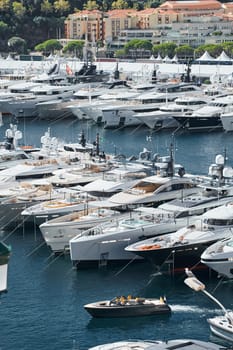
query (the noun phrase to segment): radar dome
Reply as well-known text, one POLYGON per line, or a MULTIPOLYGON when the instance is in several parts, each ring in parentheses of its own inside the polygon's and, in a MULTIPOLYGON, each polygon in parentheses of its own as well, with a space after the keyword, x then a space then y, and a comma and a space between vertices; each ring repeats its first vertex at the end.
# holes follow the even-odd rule
POLYGON ((224 165, 225 160, 224 156, 219 154, 219 155, 216 156, 215 161, 217 165, 224 165))

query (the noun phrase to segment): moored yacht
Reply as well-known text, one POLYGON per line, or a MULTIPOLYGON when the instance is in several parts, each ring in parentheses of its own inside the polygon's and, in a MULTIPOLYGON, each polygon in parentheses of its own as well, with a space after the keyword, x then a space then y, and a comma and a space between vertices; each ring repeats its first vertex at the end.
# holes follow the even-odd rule
POLYGON ((174 272, 185 267, 200 268, 205 267, 201 263, 201 255, 206 248, 212 244, 231 235, 231 230, 233 223, 233 207, 231 202, 222 206, 210 210, 203 214, 194 224, 184 227, 173 233, 149 239, 132 244, 125 248, 126 251, 135 253, 136 254, 151 261, 157 268, 161 269, 165 266, 174 272))
MULTIPOLYGON (((174 164, 172 145, 171 147, 169 156, 161 157, 156 154, 153 158, 153 164, 156 175, 149 176, 139 180, 131 187, 126 190, 116 194, 109 198, 109 202, 114 203, 128 205, 134 205, 151 204, 158 205, 163 202, 176 198, 186 196, 186 195, 198 192, 198 189, 195 182, 191 176, 185 176, 185 170, 182 165, 174 164)), ((150 154, 147 152, 142 152, 139 155, 141 162, 147 162, 148 156, 150 159, 150 154)))
POLYGON ((177 116, 173 117, 180 123, 182 127, 191 131, 212 130, 218 130, 223 128, 221 117, 222 113, 223 113, 231 108, 233 104, 233 95, 226 95, 222 96, 217 97, 206 105, 194 111, 191 115, 184 114, 177 116))
POLYGON ((210 246, 202 253, 201 258, 201 262, 209 267, 220 275, 228 278, 231 279, 233 278, 233 238, 231 237, 226 239, 218 241, 210 246))
POLYGON ((166 103, 159 108, 158 110, 150 112, 143 112, 135 114, 134 117, 138 119, 152 129, 159 128, 169 129, 172 128, 176 128, 180 126, 180 124, 173 116, 178 116, 184 113, 190 113, 206 104, 207 102, 206 98, 199 96, 190 96, 184 95, 176 98, 174 102, 166 103))
POLYGON ((69 214, 58 217, 54 219, 49 220, 43 223, 39 227, 44 239, 46 243, 54 253, 60 253, 64 252, 69 249, 69 241, 74 237, 84 231, 105 222, 110 222, 121 216, 121 212, 110 208, 96 208, 87 206, 86 210, 82 211, 75 211, 69 214))
POLYGON ((142 350, 170 350, 175 349, 179 350, 183 349, 188 350, 227 350, 227 348, 217 344, 206 341, 197 340, 192 338, 190 339, 178 339, 162 341, 138 340, 130 340, 120 341, 112 343, 99 345, 89 348, 89 350, 135 350, 133 349, 142 350))
POLYGON ((88 202, 95 200, 95 198, 90 196, 85 193, 79 193, 78 191, 69 189, 62 189, 60 198, 49 200, 44 201, 38 204, 28 207, 20 213, 26 221, 35 223, 39 225, 45 221, 56 217, 70 213, 74 211, 78 211, 85 210, 88 206, 88 202))

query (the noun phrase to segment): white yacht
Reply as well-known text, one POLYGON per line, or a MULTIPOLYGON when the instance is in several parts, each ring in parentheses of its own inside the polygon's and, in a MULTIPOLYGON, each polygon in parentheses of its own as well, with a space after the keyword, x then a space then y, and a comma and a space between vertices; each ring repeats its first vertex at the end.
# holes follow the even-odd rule
POLYGON ((183 271, 184 267, 201 268, 205 266, 200 264, 201 255, 206 248, 217 241, 228 237, 232 235, 231 231, 233 226, 233 208, 232 203, 229 203, 210 210, 197 219, 195 223, 180 229, 173 233, 160 236, 145 240, 132 244, 125 248, 127 252, 131 252, 152 262, 157 268, 162 269, 165 267, 170 271, 183 271))
POLYGON ((44 102, 53 99, 63 99, 72 96, 74 90, 74 86, 70 85, 49 85, 43 84, 30 89, 30 94, 22 96, 19 95, 11 99, 4 107, 7 112, 16 117, 33 117, 37 116, 37 110, 36 105, 40 102, 44 102))
POLYGON ((233 197, 221 197, 216 194, 209 192, 209 188, 206 187, 197 194, 192 195, 179 199, 164 203, 157 208, 143 207, 134 210, 123 217, 119 217, 114 221, 91 229, 78 235, 70 240, 70 249, 72 249, 72 259, 76 265, 78 261, 78 266, 85 264, 97 264, 105 261, 106 263, 114 261, 114 262, 126 260, 130 260, 133 256, 126 254, 123 250, 127 245, 132 244, 138 240, 142 240, 151 237, 165 235, 178 230, 196 223, 199 217, 200 221, 204 218, 210 225, 210 220, 201 215, 210 209, 218 207, 223 211, 222 205, 228 203, 233 197))
POLYGON ((60 253, 64 252, 69 249, 69 241, 78 234, 82 233, 81 232, 105 222, 111 222, 122 215, 120 211, 114 210, 110 208, 103 208, 99 207, 95 208, 90 206, 83 211, 75 211, 69 214, 58 217, 54 219, 49 220, 43 223, 39 227, 41 232, 46 243, 54 253, 60 253))
POLYGON ((169 229, 173 225, 173 230, 176 224, 176 220, 172 219, 172 214, 155 208, 151 208, 141 207, 127 213, 111 222, 107 222, 101 225, 96 226, 88 230, 82 232, 69 241, 71 259, 74 265, 78 267, 89 265, 99 266, 97 265, 112 263, 117 263, 137 259, 131 252, 127 252, 123 249, 129 244, 135 242, 146 237, 154 236, 157 232, 161 234, 169 229))
POLYGON ((230 132, 233 131, 233 106, 231 107, 225 111, 226 112, 221 113, 220 117, 224 131, 230 132))
POLYGON ((62 188, 61 190, 61 194, 60 198, 53 200, 47 200, 35 205, 28 207, 24 210, 21 213, 25 220, 35 223, 39 225, 45 221, 63 215, 68 214, 74 211, 80 211, 85 210, 88 206, 89 202, 96 200, 92 197, 85 193, 81 193, 76 190, 62 188))
POLYGON ((89 350, 136 350, 134 349, 141 350, 170 350, 175 349, 180 350, 184 349, 185 350, 227 350, 227 347, 210 342, 193 339, 176 339, 163 341, 137 340, 126 340, 105 344, 99 345, 89 348, 89 350))
POLYGON ((177 116, 173 117, 180 123, 182 127, 191 131, 212 130, 218 130, 223 128, 222 120, 221 119, 221 115, 229 110, 233 105, 233 95, 229 95, 219 96, 212 100, 206 105, 196 110, 190 115, 184 114, 177 116))
POLYGON ((134 117, 140 120, 151 129, 161 128, 166 129, 175 128, 179 127, 180 123, 173 117, 178 116, 184 113, 190 113, 206 104, 207 102, 206 98, 194 96, 190 96, 184 95, 185 96, 178 97, 175 101, 161 106, 158 110, 150 112, 143 112, 135 114, 134 117))
POLYGON ((1 229, 16 227, 18 225, 22 225, 26 221, 24 216, 22 218, 21 212, 27 208, 31 206, 47 200, 53 200, 58 199, 62 197, 61 193, 60 193, 55 190, 47 183, 42 181, 37 183, 29 182, 23 182, 16 184, 1 191, 6 197, 0 201, 0 225, 1 229))
POLYGON ((233 279, 233 238, 231 237, 226 239, 217 242, 210 246, 202 253, 201 258, 201 262, 206 265, 210 268, 218 273, 218 275, 226 277, 229 279, 233 279))
POLYGON ((220 307, 223 314, 221 315, 206 319, 209 324, 211 332, 216 336, 232 344, 233 340, 233 313, 231 310, 227 310, 221 302, 215 297, 206 290, 205 284, 198 280, 191 270, 185 268, 185 272, 188 277, 183 282, 192 289, 197 292, 202 292, 212 301, 220 307))
POLYGON ((157 110, 164 105, 175 100, 178 96, 186 94, 200 94, 201 90, 197 86, 190 84, 164 84, 163 86, 159 86, 152 90, 139 95, 132 99, 127 103, 117 106, 110 106, 106 107, 102 110, 103 116, 104 127, 109 128, 127 126, 134 125, 138 125, 142 123, 142 121, 134 117, 135 114, 145 112, 153 112, 157 110))
POLYGON ((102 109, 112 104, 117 106, 122 104, 122 101, 127 101, 133 98, 139 94, 139 92, 134 91, 125 86, 119 86, 119 87, 109 90, 105 93, 100 91, 100 95, 95 99, 91 98, 87 99, 81 103, 74 103, 67 107, 67 108, 71 109, 72 113, 80 119, 91 119, 97 123, 103 123, 102 116, 102 109))

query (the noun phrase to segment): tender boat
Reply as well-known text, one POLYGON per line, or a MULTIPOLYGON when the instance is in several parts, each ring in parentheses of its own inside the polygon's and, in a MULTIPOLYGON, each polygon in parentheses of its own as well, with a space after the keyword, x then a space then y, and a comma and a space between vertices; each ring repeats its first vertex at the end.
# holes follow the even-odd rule
POLYGON ((84 305, 85 310, 90 313, 94 317, 125 317, 146 316, 160 314, 170 314, 171 310, 170 306, 167 303, 165 298, 160 297, 159 299, 153 298, 134 298, 130 296, 126 297, 122 296, 121 297, 117 297, 111 300, 100 301, 84 305))
POLYGON ((89 350, 136 350, 134 349, 140 350, 144 350, 148 349, 153 350, 169 350, 173 349, 190 350, 224 350, 230 349, 220 345, 209 342, 192 339, 173 339, 175 340, 159 341, 155 341, 151 340, 147 341, 139 340, 128 340, 105 344, 89 348, 89 350))
POLYGON ((220 307, 224 313, 224 315, 218 316, 216 316, 212 318, 207 319, 208 322, 210 326, 210 330, 211 330, 213 334, 223 339, 228 341, 233 342, 233 312, 231 311, 226 310, 226 308, 222 305, 220 301, 207 291, 206 290, 205 284, 198 280, 194 274, 190 270, 186 269, 186 273, 188 277, 185 279, 184 283, 189 286, 193 290, 198 292, 201 291, 206 295, 220 307))

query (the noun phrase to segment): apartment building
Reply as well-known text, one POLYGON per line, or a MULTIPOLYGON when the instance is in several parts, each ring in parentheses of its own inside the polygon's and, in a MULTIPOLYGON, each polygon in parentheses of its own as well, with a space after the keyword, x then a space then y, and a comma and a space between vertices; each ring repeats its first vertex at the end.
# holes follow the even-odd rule
POLYGON ((110 45, 115 48, 123 47, 127 42, 135 38, 151 40, 153 44, 159 44, 173 41, 178 45, 182 45, 186 44, 195 47, 208 43, 222 43, 226 41, 233 41, 233 3, 225 3, 223 4, 216 0, 175 1, 173 0, 164 3, 157 8, 149 8, 141 11, 137 11, 133 9, 115 10, 104 13, 97 10, 93 11, 83 11, 70 15, 66 21, 66 39, 87 39, 91 41, 103 40, 106 44, 110 45))
POLYGON ((65 33, 66 39, 70 39, 85 40, 90 41, 88 42, 95 41, 96 42, 100 40, 104 40, 104 30, 103 25, 104 13, 98 10, 94 10, 90 11, 88 10, 85 10, 69 15, 65 22, 65 33))

